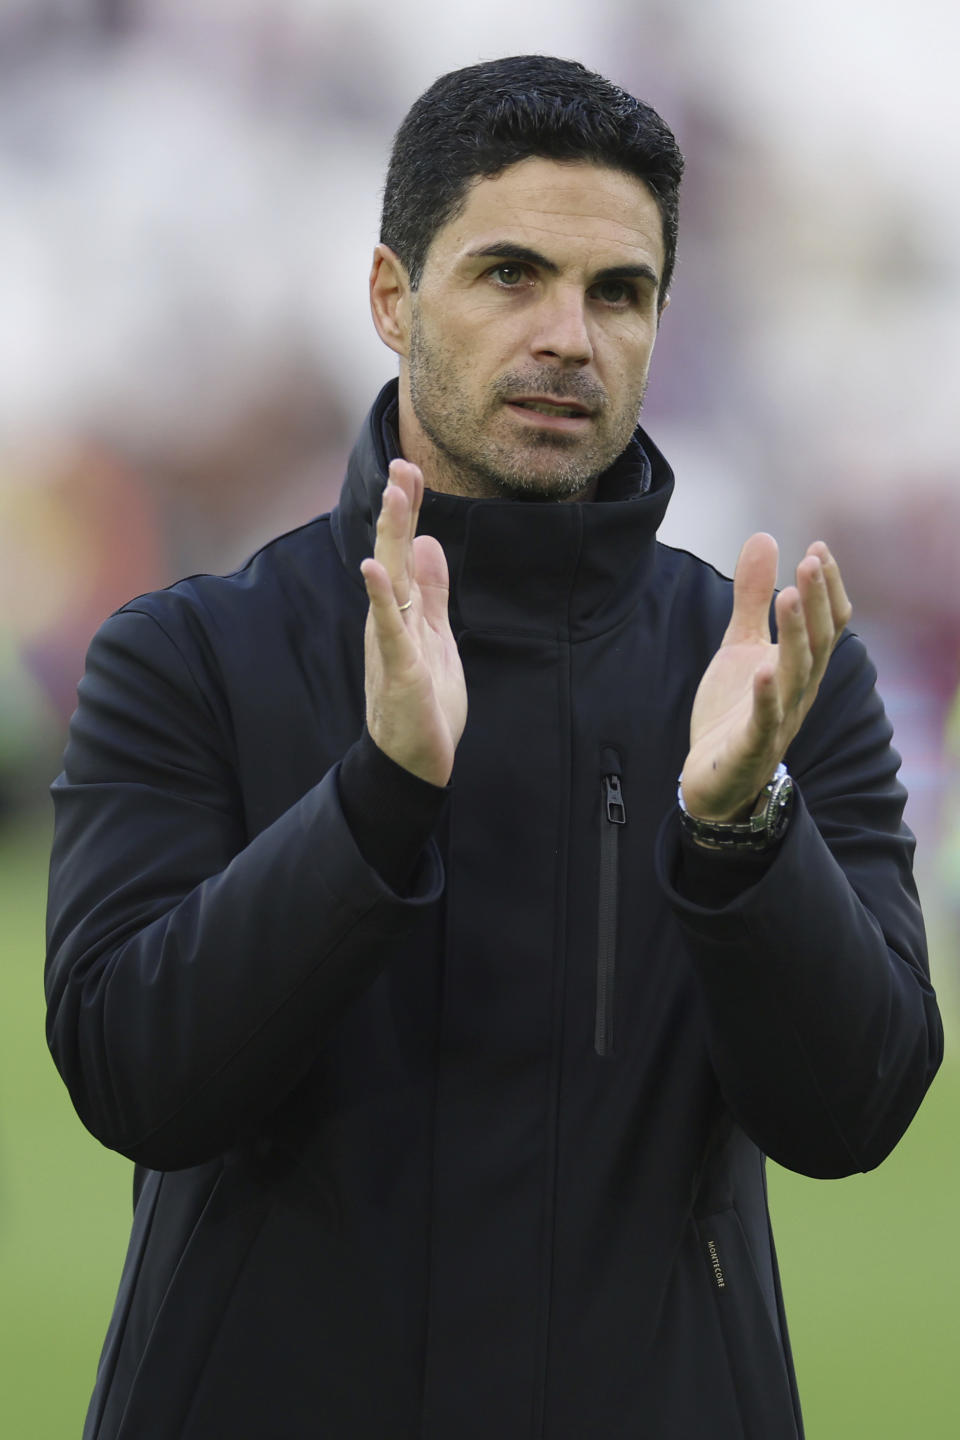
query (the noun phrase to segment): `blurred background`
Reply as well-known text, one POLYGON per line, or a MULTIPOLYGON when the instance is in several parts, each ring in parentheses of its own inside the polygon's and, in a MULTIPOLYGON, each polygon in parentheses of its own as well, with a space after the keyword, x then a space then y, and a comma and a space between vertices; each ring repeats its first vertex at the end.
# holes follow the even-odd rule
POLYGON ((954 1057, 960 917, 960 456, 957 392, 960 369, 960 117, 955 74, 960 12, 935 0, 809 0, 800 8, 746 0, 528 0, 522 8, 491 0, 467 15, 432 0, 124 0, 0 0, 0 900, 3 994, 0 1010, 0 1432, 13 1438, 78 1436, 127 1238, 131 1167, 82 1132, 45 1051, 42 1024, 42 905, 50 818, 46 787, 56 771, 86 646, 99 621, 130 597, 196 570, 229 570, 266 539, 333 506, 355 429, 394 362, 372 331, 365 292, 389 140, 410 103, 439 72, 495 56, 536 50, 581 59, 654 104, 674 128, 688 159, 677 273, 654 364, 644 423, 675 466, 679 487, 662 536, 731 571, 741 539, 761 527, 781 539, 784 579, 811 539, 824 535, 837 553, 896 728, 949 1043, 946 1063, 914 1128, 878 1174, 828 1184, 772 1173, 775 1221, 810 1440, 957 1436, 960 1419, 957 1338, 960 1077, 954 1057))

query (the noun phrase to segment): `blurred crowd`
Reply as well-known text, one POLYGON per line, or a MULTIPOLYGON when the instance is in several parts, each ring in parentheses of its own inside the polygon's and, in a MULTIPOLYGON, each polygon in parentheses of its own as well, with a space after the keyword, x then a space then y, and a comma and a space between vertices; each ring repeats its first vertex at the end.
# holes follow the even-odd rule
POLYGON ((959 146, 949 61, 960 25, 931 0, 916 0, 908 15, 861 0, 815 1, 789 21, 757 0, 717 0, 705 16, 692 0, 600 0, 586 12, 535 0, 519 11, 500 0, 465 18, 434 0, 415 0, 398 12, 361 0, 0 0, 0 810, 39 804, 56 765, 89 637, 101 619, 134 594, 197 570, 229 570, 270 537, 334 505, 353 431, 394 361, 376 342, 366 309, 366 280, 389 138, 410 102, 439 72, 489 56, 537 49, 581 58, 661 108, 688 154, 677 277, 660 338, 644 422, 678 471, 678 491, 663 536, 731 571, 741 539, 761 527, 779 536, 786 575, 809 541, 823 534, 837 553, 898 734, 924 885, 956 933, 960 919, 960 461, 955 400, 960 309, 960 197, 950 184, 959 146), (943 44, 920 45, 927 9, 943 44))

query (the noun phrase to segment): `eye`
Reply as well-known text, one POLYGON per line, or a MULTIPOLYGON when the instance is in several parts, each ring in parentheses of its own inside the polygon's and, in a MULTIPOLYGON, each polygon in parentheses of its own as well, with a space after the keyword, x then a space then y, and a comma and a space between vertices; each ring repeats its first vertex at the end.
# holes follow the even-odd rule
POLYGON ((633 286, 624 280, 608 280, 599 283, 593 287, 590 293, 596 298, 606 304, 619 307, 631 304, 636 300, 636 292, 633 286))
POLYGON ((517 288, 526 278, 526 270, 524 266, 515 262, 504 262, 493 269, 490 273, 492 277, 496 279, 499 284, 507 288, 517 288))

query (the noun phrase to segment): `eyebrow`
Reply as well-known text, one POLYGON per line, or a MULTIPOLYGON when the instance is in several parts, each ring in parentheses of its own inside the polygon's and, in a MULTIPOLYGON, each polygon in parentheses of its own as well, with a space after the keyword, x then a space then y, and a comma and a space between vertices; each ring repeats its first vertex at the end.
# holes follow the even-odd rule
MULTIPOLYGON (((560 271, 559 265, 537 251, 510 241, 495 241, 489 245, 467 252, 470 258, 497 258, 535 265, 549 273, 557 275, 560 271)), ((624 264, 607 267, 595 273, 592 284, 618 279, 637 279, 649 281, 655 289, 659 287, 659 277, 654 269, 646 264, 624 264)))

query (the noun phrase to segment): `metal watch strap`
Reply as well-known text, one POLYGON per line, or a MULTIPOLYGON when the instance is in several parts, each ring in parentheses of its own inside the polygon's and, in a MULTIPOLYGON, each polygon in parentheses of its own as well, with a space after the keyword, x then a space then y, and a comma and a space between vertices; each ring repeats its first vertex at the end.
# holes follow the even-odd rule
POLYGON ((776 843, 786 831, 793 802, 794 785, 785 765, 781 763, 771 779, 757 797, 765 802, 760 810, 744 822, 730 823, 709 822, 690 815, 683 801, 682 786, 678 781, 678 800, 681 824, 684 830, 696 840, 707 846, 724 849, 763 850, 776 843))

